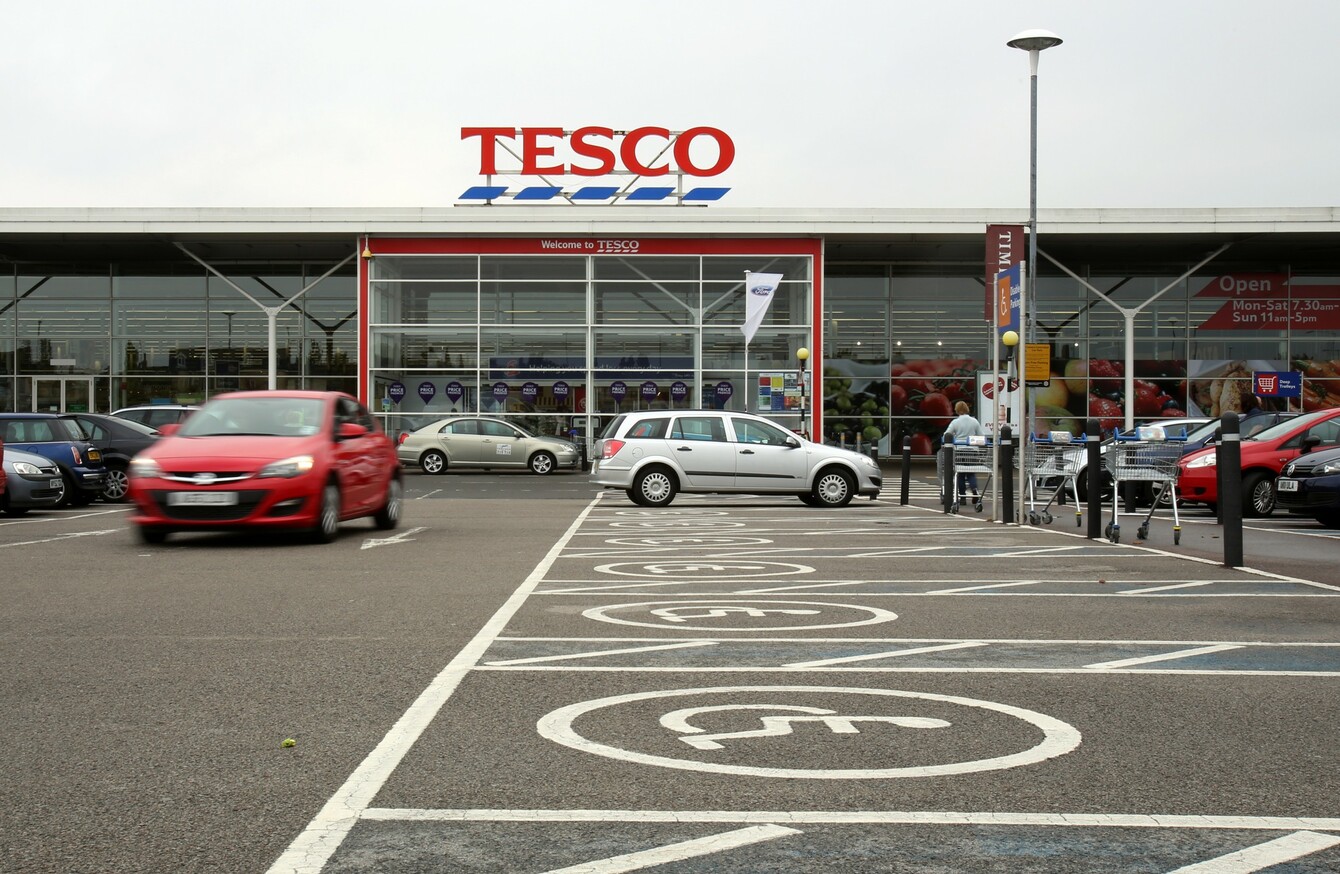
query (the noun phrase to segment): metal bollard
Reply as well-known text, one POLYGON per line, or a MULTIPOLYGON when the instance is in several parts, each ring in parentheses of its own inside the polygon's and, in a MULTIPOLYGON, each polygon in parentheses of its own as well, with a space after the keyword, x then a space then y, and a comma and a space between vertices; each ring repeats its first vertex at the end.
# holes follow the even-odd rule
POLYGON ((943 513, 951 513, 954 502, 954 495, 955 491, 953 458, 954 450, 952 443, 946 443, 941 445, 940 454, 941 464, 942 464, 940 481, 943 513))
POLYGON ((1242 515, 1243 511, 1241 465, 1240 426, 1237 413, 1225 413, 1221 418, 1221 439, 1216 449, 1221 489, 1218 495, 1218 508, 1222 518, 1225 567, 1239 567, 1244 564, 1242 515))
POLYGON ((1091 418, 1086 421, 1086 441, 1087 463, 1086 475, 1087 505, 1088 520, 1087 535, 1091 540, 1100 538, 1102 531, 1102 500, 1101 496, 1103 473, 1102 467, 1100 422, 1096 419, 1091 418))
POLYGON ((1000 449, 1002 520, 1003 524, 1014 524, 1014 456, 1015 452, 1011 426, 1007 424, 1001 427, 1000 436, 1000 449))
POLYGON ((901 468, 901 482, 900 505, 907 505, 909 501, 909 493, 911 469, 911 437, 905 437, 902 445, 901 468))

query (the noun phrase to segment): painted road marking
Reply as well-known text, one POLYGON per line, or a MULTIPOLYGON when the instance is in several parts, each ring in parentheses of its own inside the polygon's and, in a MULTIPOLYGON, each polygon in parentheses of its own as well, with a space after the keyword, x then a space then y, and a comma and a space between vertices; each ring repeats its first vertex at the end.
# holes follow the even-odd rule
POLYGON ((1301 831, 1207 861, 1176 869, 1172 874, 1247 874, 1297 859, 1302 857, 1340 844, 1340 837, 1308 831, 1301 831))
POLYGON ((1118 594, 1129 595, 1133 591, 1141 591, 1145 593, 1166 591, 1189 588, 1195 588, 1211 584, 1210 581, 1196 581, 1151 588, 1145 588, 1138 590, 1129 590, 1118 594))
POLYGON ((790 668, 812 668, 869 661, 911 655, 979 647, 989 645, 984 642, 976 641, 919 647, 813 661, 788 663, 782 666, 790 668))
POLYGON ((814 602, 770 601, 718 601, 672 602, 660 601, 602 605, 585 610, 581 615, 586 618, 616 624, 663 629, 670 627, 684 630, 707 631, 748 631, 807 630, 829 628, 843 628, 877 624, 897 620, 897 614, 880 608, 855 605, 814 602), (755 618, 760 615, 775 614, 806 617, 819 616, 817 621, 804 620, 778 625, 758 625, 729 622, 740 617, 755 618), (610 615, 616 611, 639 611, 655 616, 658 621, 640 621, 610 615), (844 622, 830 622, 823 618, 825 611, 830 614, 846 611, 867 617, 844 622), (681 624, 692 618, 717 618, 729 620, 708 626, 681 624), (694 614, 684 615, 683 610, 694 610, 694 614))
POLYGON ((365 540, 360 548, 362 550, 413 541, 412 535, 428 529, 425 527, 414 527, 385 538, 370 538, 365 540))
POLYGON ((691 641, 672 644, 645 646, 607 650, 590 651, 577 653, 485 662, 491 666, 505 666, 540 663, 547 662, 643 652, 714 646, 719 644, 715 641, 691 641))
POLYGON ((1202 655, 1243 648, 1238 645, 1217 645, 1201 647, 1154 655, 1124 659, 1087 665, 1086 667, 1097 670, 1101 669, 1124 668, 1142 664, 1182 659, 1202 655))
POLYGON ((122 532, 123 528, 113 529, 65 533, 35 540, 3 544, 0 544, 0 548, 6 548, 47 543, 83 537, 98 536, 122 532))
POLYGON ((750 578, 782 576, 815 573, 815 568, 806 565, 764 561, 726 562, 710 559, 677 560, 652 563, 624 562, 596 566, 593 572, 628 577, 646 577, 654 579, 700 579, 705 578, 709 581, 721 578, 750 578))
POLYGON ((925 594, 937 595, 956 594, 966 592, 979 592, 985 590, 1024 586, 1030 586, 1042 584, 1042 580, 1025 580, 1021 581, 997 583, 945 589, 938 589, 925 594))
MULTIPOLYGON (((1066 754, 1079 747, 1082 739, 1079 731, 1069 724, 1045 714, 1005 704, 955 696, 897 690, 826 686, 732 686, 661 690, 626 694, 580 702, 549 712, 535 726, 542 737, 569 748, 610 759, 679 770, 764 777, 840 780, 866 780, 955 775, 1012 768, 1037 763, 1066 754), (913 766, 845 768, 798 768, 745 765, 671 757, 638 752, 592 740, 577 732, 573 723, 588 713, 652 700, 730 695, 733 708, 744 705, 743 698, 767 696, 779 700, 793 700, 799 696, 828 701, 843 696, 859 696, 876 699, 879 704, 857 703, 856 707, 892 707, 890 700, 945 704, 993 712, 1023 721, 1042 731, 1043 737, 1037 744, 1019 752, 983 759, 931 763, 913 766)), ((853 749, 854 756, 868 756, 885 749, 883 743, 853 749)), ((737 759, 747 757, 748 749, 737 751, 737 759)), ((882 716, 859 712, 859 717, 882 716)), ((899 709, 907 709, 909 705, 900 702, 899 709)), ((780 704, 778 710, 791 705, 780 704)))
POLYGON ((585 863, 560 869, 552 869, 544 874, 617 874, 713 854, 749 845, 802 833, 799 830, 773 825, 746 828, 717 835, 682 842, 654 849, 626 854, 595 862, 585 863))

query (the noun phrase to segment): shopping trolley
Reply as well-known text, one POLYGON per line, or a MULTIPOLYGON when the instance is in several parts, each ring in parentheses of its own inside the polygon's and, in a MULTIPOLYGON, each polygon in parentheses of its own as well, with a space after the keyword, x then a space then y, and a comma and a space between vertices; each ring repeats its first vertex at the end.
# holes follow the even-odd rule
POLYGON ((1063 498, 1068 484, 1076 509, 1076 526, 1082 525, 1082 512, 1079 500, 1076 479, 1084 464, 1086 450, 1083 436, 1075 443, 1069 431, 1051 431, 1047 437, 1032 437, 1025 447, 1025 468, 1028 477, 1029 511, 1028 517, 1030 524, 1037 525, 1040 521, 1050 524, 1054 519, 1049 510, 1053 502, 1063 498), (1046 489, 1052 480, 1056 483, 1053 492, 1039 511, 1036 506, 1038 495, 1046 489))
POLYGON ((980 492, 972 497, 974 510, 980 513, 983 509, 983 497, 991 483, 992 463, 992 442, 987 436, 972 436, 965 438, 956 438, 953 443, 953 467, 952 476, 954 493, 950 512, 957 513, 962 499, 968 497, 959 493, 959 474, 986 474, 987 480, 980 485, 980 492))
POLYGON ((1178 465, 1186 440, 1185 430, 1180 436, 1169 436, 1158 426, 1139 427, 1133 432, 1115 431, 1113 442, 1106 458, 1106 466, 1113 479, 1113 515, 1105 530, 1108 539, 1115 544, 1120 540, 1119 506, 1121 501, 1121 482, 1137 481, 1160 484, 1147 512, 1137 531, 1137 539, 1143 540, 1147 537, 1151 518, 1165 496, 1169 495, 1172 509, 1174 544, 1180 543, 1180 522, 1178 513, 1176 484, 1178 473, 1178 465))

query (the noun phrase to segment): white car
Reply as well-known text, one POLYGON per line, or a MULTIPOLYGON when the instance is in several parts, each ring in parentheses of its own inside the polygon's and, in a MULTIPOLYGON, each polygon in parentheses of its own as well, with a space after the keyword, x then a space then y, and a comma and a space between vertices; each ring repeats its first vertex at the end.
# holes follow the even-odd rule
POLYGON ((793 495, 809 506, 836 507, 847 505, 856 495, 878 497, 883 479, 877 461, 856 452, 809 442, 764 417, 744 413, 694 410, 690 411, 652 411, 624 414, 609 423, 597 444, 591 482, 607 488, 624 490, 635 504, 654 507, 668 506, 677 493, 733 493, 793 495))
POLYGON ((478 416, 457 416, 439 420, 405 435, 397 448, 397 457, 402 464, 419 466, 427 474, 443 474, 450 468, 527 468, 535 474, 549 474, 560 468, 574 468, 580 465, 580 454, 576 445, 560 438, 536 435, 505 420, 478 416))

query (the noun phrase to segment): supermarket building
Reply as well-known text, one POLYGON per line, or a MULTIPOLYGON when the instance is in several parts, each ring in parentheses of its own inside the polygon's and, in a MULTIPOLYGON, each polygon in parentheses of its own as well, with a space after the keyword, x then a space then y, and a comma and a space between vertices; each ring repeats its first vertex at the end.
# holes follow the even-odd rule
MULTIPOLYGON (((418 209, 0 209, 0 410, 109 410, 140 403, 197 403, 220 392, 267 387, 338 389, 356 394, 396 433, 457 412, 497 414, 547 433, 588 434, 619 411, 664 407, 750 409, 829 442, 876 442, 886 454, 910 437, 917 455, 930 452, 955 399, 977 400, 978 375, 992 368, 993 330, 988 311, 987 228, 1024 224, 1021 210, 743 209, 677 206, 528 206, 507 204, 418 209), (743 337, 745 272, 782 274, 765 321, 748 346, 743 337)), ((1216 415, 1252 392, 1253 371, 1300 372, 1302 397, 1261 401, 1309 410, 1340 404, 1340 209, 1041 210, 1037 283, 1032 293, 1033 341, 1047 343, 1052 379, 1033 394, 1041 427, 1071 428, 1089 414, 1110 422, 1178 413, 1216 415), (1136 379, 1127 405, 1126 356, 1136 379)))

